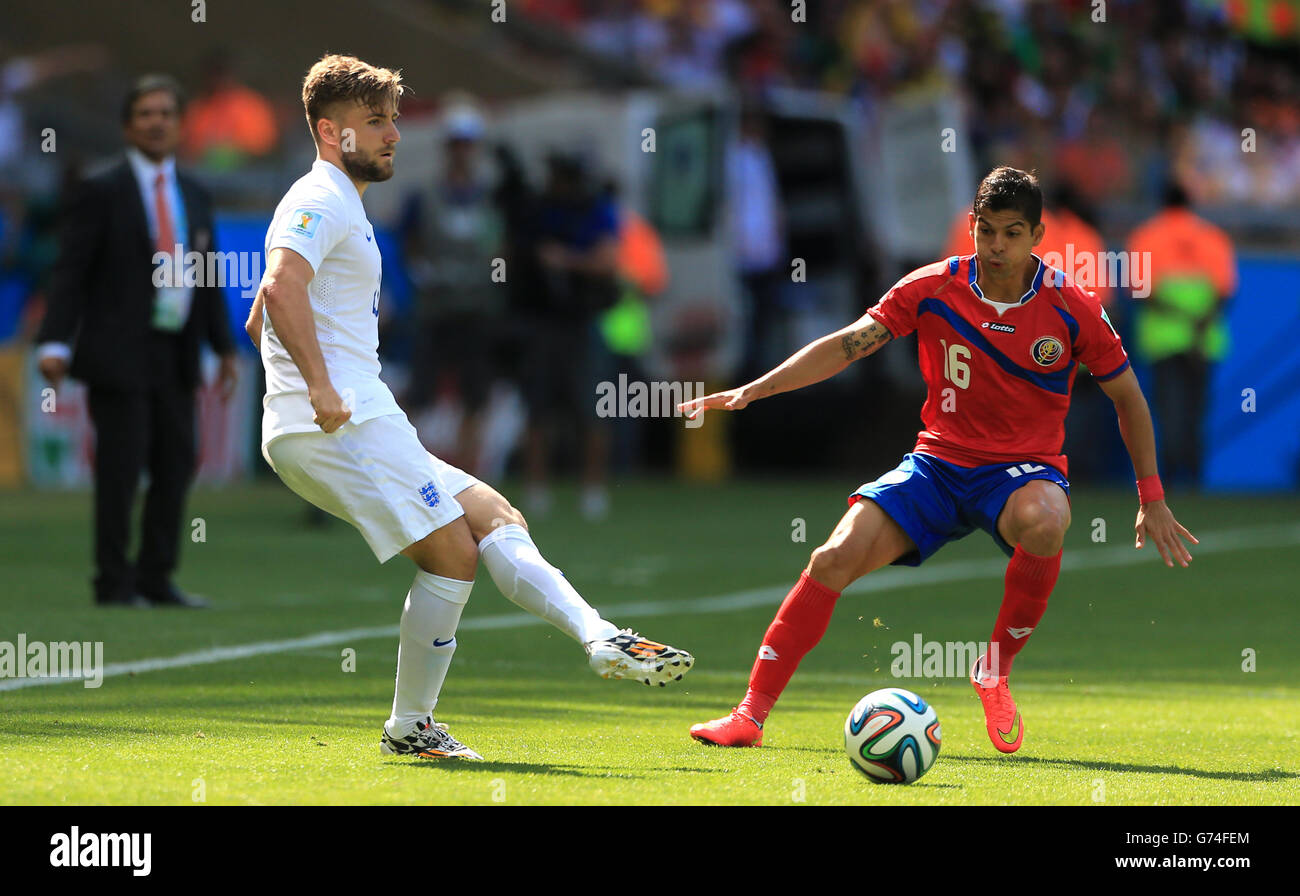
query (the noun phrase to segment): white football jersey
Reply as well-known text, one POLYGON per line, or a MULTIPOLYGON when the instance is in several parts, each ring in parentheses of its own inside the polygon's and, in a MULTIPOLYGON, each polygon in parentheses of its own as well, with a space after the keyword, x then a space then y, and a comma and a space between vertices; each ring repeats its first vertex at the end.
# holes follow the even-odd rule
MULTIPOLYGON (((315 274, 307 289, 322 355, 332 384, 352 412, 351 421, 357 423, 384 415, 402 413, 390 389, 381 379, 378 352, 378 309, 382 260, 359 193, 344 172, 328 161, 316 160, 310 171, 292 186, 277 207, 265 240, 266 257, 276 248, 290 248, 309 262, 315 274)), ((266 375, 262 440, 264 446, 277 436, 289 433, 318 431, 306 384, 298 368, 276 334, 272 317, 264 311, 261 352, 266 375)))

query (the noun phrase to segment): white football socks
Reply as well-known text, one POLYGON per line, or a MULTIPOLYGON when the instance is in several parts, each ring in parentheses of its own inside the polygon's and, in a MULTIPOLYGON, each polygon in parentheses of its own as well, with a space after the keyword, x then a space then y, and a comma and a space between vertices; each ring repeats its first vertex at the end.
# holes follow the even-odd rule
POLYGON ((602 618, 576 591, 561 572, 543 558, 526 529, 516 523, 497 528, 479 543, 479 550, 491 577, 503 595, 527 611, 547 621, 581 643, 612 637, 618 632, 617 627, 602 618))
POLYGON ((391 716, 386 726, 389 735, 401 737, 413 732, 416 724, 432 714, 456 647, 455 634, 462 612, 474 583, 418 571, 405 603, 401 619, 395 693, 391 716))

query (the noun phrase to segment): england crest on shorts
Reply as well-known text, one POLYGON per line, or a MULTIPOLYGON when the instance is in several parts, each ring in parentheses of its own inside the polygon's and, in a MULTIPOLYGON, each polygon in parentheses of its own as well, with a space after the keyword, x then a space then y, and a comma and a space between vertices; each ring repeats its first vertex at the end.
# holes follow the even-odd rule
POLYGON ((440 498, 436 486, 431 480, 419 488, 420 494, 425 504, 430 507, 435 507, 439 504, 440 498))

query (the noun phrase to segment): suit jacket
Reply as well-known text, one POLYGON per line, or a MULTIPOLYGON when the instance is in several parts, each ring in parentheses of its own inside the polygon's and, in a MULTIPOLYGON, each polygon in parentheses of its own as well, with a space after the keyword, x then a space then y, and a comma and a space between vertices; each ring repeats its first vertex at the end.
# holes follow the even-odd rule
MULTIPOLYGON (((136 177, 126 159, 80 183, 64 206, 59 253, 51 274, 47 311, 36 341, 71 344, 70 375, 92 387, 122 390, 146 389, 150 375, 149 343, 155 289, 153 279, 155 250, 136 177)), ((178 335, 180 384, 192 389, 199 384, 199 343, 205 339, 219 355, 233 352, 233 340, 221 289, 213 284, 194 288, 189 319, 178 335)), ((211 197, 195 180, 178 171, 177 176, 188 225, 184 251, 214 252, 211 197)))

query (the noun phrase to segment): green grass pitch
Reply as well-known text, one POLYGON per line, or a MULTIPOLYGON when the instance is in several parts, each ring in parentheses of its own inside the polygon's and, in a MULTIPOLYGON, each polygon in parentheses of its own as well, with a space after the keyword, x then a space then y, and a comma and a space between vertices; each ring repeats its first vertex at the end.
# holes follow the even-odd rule
POLYGON ((891 644, 913 640, 986 640, 1000 600, 1002 556, 983 532, 945 548, 919 570, 883 570, 843 595, 824 642, 806 658, 768 723, 762 750, 720 750, 690 741, 688 725, 725 713, 740 698, 758 642, 784 592, 842 512, 851 482, 780 482, 704 487, 640 480, 615 489, 612 519, 594 526, 575 516, 573 494, 561 492, 554 515, 532 523, 540 548, 610 620, 693 651, 698 664, 685 680, 663 689, 598 679, 588 671, 581 647, 505 602, 484 572, 470 604, 437 716, 489 761, 445 764, 380 756, 377 739, 391 702, 398 615, 413 568, 401 557, 379 568, 358 534, 342 523, 306 528, 303 503, 275 483, 193 493, 188 513, 203 520, 204 541, 185 543, 180 585, 215 602, 209 612, 93 610, 89 595, 89 496, 11 493, 0 500, 0 641, 102 641, 109 665, 322 635, 304 645, 215 662, 109 676, 97 690, 72 683, 0 689, 0 801, 7 804, 855 804, 1294 804, 1300 801, 1300 653, 1294 645, 1300 614, 1300 502, 1293 498, 1170 497, 1175 514, 1204 541, 1190 569, 1166 569, 1151 548, 1132 551, 1134 495, 1076 488, 1064 570, 1042 625, 1018 660, 1012 684, 1027 728, 1022 751, 1004 758, 987 743, 978 700, 964 678, 893 678, 891 644), (862 694, 891 684, 913 689, 937 706, 944 744, 935 768, 911 787, 873 786, 849 766, 842 749, 843 718, 862 694), (355 671, 345 671, 345 651, 354 651, 355 671))

